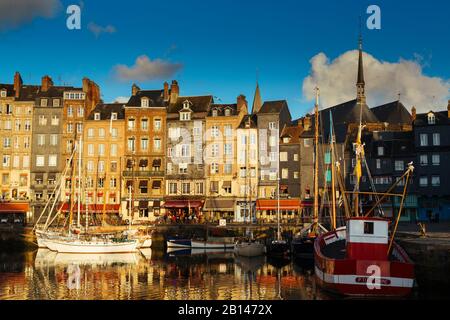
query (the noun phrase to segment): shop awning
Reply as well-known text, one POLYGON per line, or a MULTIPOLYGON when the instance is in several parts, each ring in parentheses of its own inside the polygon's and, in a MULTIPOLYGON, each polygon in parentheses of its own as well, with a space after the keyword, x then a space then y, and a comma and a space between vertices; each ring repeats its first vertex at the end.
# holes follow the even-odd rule
POLYGON ((206 199, 205 205, 203 209, 203 210, 210 211, 234 211, 235 200, 231 199, 206 199))
POLYGON ((314 203, 313 205, 313 201, 300 201, 300 206, 303 207, 313 207, 314 203))
MULTIPOLYGON (((281 199, 280 198, 279 203, 280 210, 299 210, 300 206, 300 201, 295 199, 281 199)), ((257 210, 277 210, 278 208, 278 200, 257 200, 257 210)))
POLYGON ((0 213, 22 213, 24 214, 29 211, 29 204, 27 203, 0 203, 0 213))
POLYGON ((203 201, 199 200, 167 200, 169 201, 165 201, 165 203, 163 206, 163 207, 168 208, 198 208, 202 207, 203 203, 203 201))

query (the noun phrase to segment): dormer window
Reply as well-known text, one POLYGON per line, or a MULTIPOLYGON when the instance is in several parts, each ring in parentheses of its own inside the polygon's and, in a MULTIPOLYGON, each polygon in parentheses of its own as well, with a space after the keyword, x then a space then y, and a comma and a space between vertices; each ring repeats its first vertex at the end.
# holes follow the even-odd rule
POLYGON ((192 104, 187 100, 183 102, 183 109, 189 109, 190 108, 190 104, 192 104))
POLYGON ((231 114, 231 110, 229 109, 225 109, 224 114, 226 116, 230 116, 231 114))
POLYGON ((187 121, 191 120, 191 113, 189 112, 180 112, 180 120, 183 121, 187 121))
POLYGON ((141 101, 141 106, 144 107, 149 107, 149 99, 147 98, 142 98, 141 101))
POLYGON ((53 99, 53 107, 59 107, 60 105, 60 100, 58 99, 53 99))
POLYGON ((117 113, 112 113, 111 116, 112 121, 113 120, 117 120, 117 113))
POLYGON ((100 113, 95 113, 94 116, 94 120, 100 120, 100 113))
POLYGON ((435 124, 435 115, 433 113, 429 113, 428 116, 428 124, 431 125, 435 124))
POLYGON ((283 137, 283 143, 289 143, 290 141, 290 137, 283 137))
POLYGON ((7 91, 3 89, 0 91, 0 97, 5 98, 7 95, 7 91))
POLYGON ((213 117, 217 117, 218 115, 218 111, 219 110, 216 109, 212 110, 212 115, 213 117))
POLYGON ((48 101, 47 99, 41 99, 41 107, 47 107, 48 101))

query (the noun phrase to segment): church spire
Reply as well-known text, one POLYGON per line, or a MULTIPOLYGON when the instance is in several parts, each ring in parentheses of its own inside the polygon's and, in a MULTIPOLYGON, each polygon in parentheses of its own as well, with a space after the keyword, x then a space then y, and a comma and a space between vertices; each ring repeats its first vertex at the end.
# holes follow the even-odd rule
POLYGON ((258 82, 257 81, 256 86, 255 92, 252 109, 252 114, 259 112, 262 106, 262 101, 259 86, 258 82))
POLYGON ((362 45, 363 41, 362 40, 361 30, 360 29, 359 42, 359 52, 358 67, 357 84, 356 82, 357 92, 357 102, 363 104, 367 103, 366 102, 365 91, 365 84, 364 75, 363 64, 362 45))

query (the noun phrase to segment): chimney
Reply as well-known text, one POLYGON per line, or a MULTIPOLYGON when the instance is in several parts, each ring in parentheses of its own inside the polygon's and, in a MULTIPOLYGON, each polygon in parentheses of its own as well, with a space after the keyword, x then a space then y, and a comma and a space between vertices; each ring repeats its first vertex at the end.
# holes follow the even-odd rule
POLYGON ((51 88, 53 86, 53 82, 51 78, 47 75, 45 76, 43 76, 41 80, 41 91, 43 92, 47 92, 49 88, 51 88))
POLYGON ((179 95, 179 88, 178 84, 176 80, 173 80, 170 89, 170 102, 171 104, 176 103, 177 99, 179 95))
POLYGON ((139 91, 141 90, 140 87, 139 87, 135 84, 133 84, 132 87, 132 96, 135 96, 138 92, 139 91))
POLYGON ((165 102, 169 100, 169 86, 168 82, 164 82, 164 100, 165 102))
POLYGON ((414 105, 411 110, 412 120, 413 121, 417 120, 416 119, 416 109, 414 105))
POLYGON ((23 82, 19 72, 16 72, 14 78, 14 86, 15 96, 17 99, 20 95, 20 91, 23 84, 23 82))
POLYGON ((88 78, 84 77, 82 81, 82 88, 84 93, 86 93, 86 108, 87 106, 86 114, 90 113, 100 101, 101 99, 100 87, 93 81, 88 78))
POLYGON ((311 128, 311 119, 309 115, 309 114, 305 116, 303 120, 303 126, 305 131, 309 131, 311 128))
POLYGON ((450 118, 450 100, 448 100, 448 104, 447 108, 448 114, 448 118, 450 118))
POLYGON ((245 95, 242 94, 237 97, 237 111, 240 112, 241 112, 242 108, 247 108, 247 103, 245 95))

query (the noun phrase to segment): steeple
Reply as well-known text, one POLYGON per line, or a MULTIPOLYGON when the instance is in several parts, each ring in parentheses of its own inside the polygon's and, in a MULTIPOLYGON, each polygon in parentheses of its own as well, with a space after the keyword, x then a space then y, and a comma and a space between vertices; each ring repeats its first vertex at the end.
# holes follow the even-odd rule
POLYGON ((257 81, 256 86, 256 88, 253 103, 252 110, 252 114, 259 112, 262 106, 262 101, 260 93, 259 85, 257 81))
POLYGON ((357 92, 357 102, 360 104, 366 104, 365 87, 364 73, 363 66, 362 44, 362 37, 361 32, 360 30, 359 41, 359 52, 358 67, 357 84, 356 82, 357 92))

